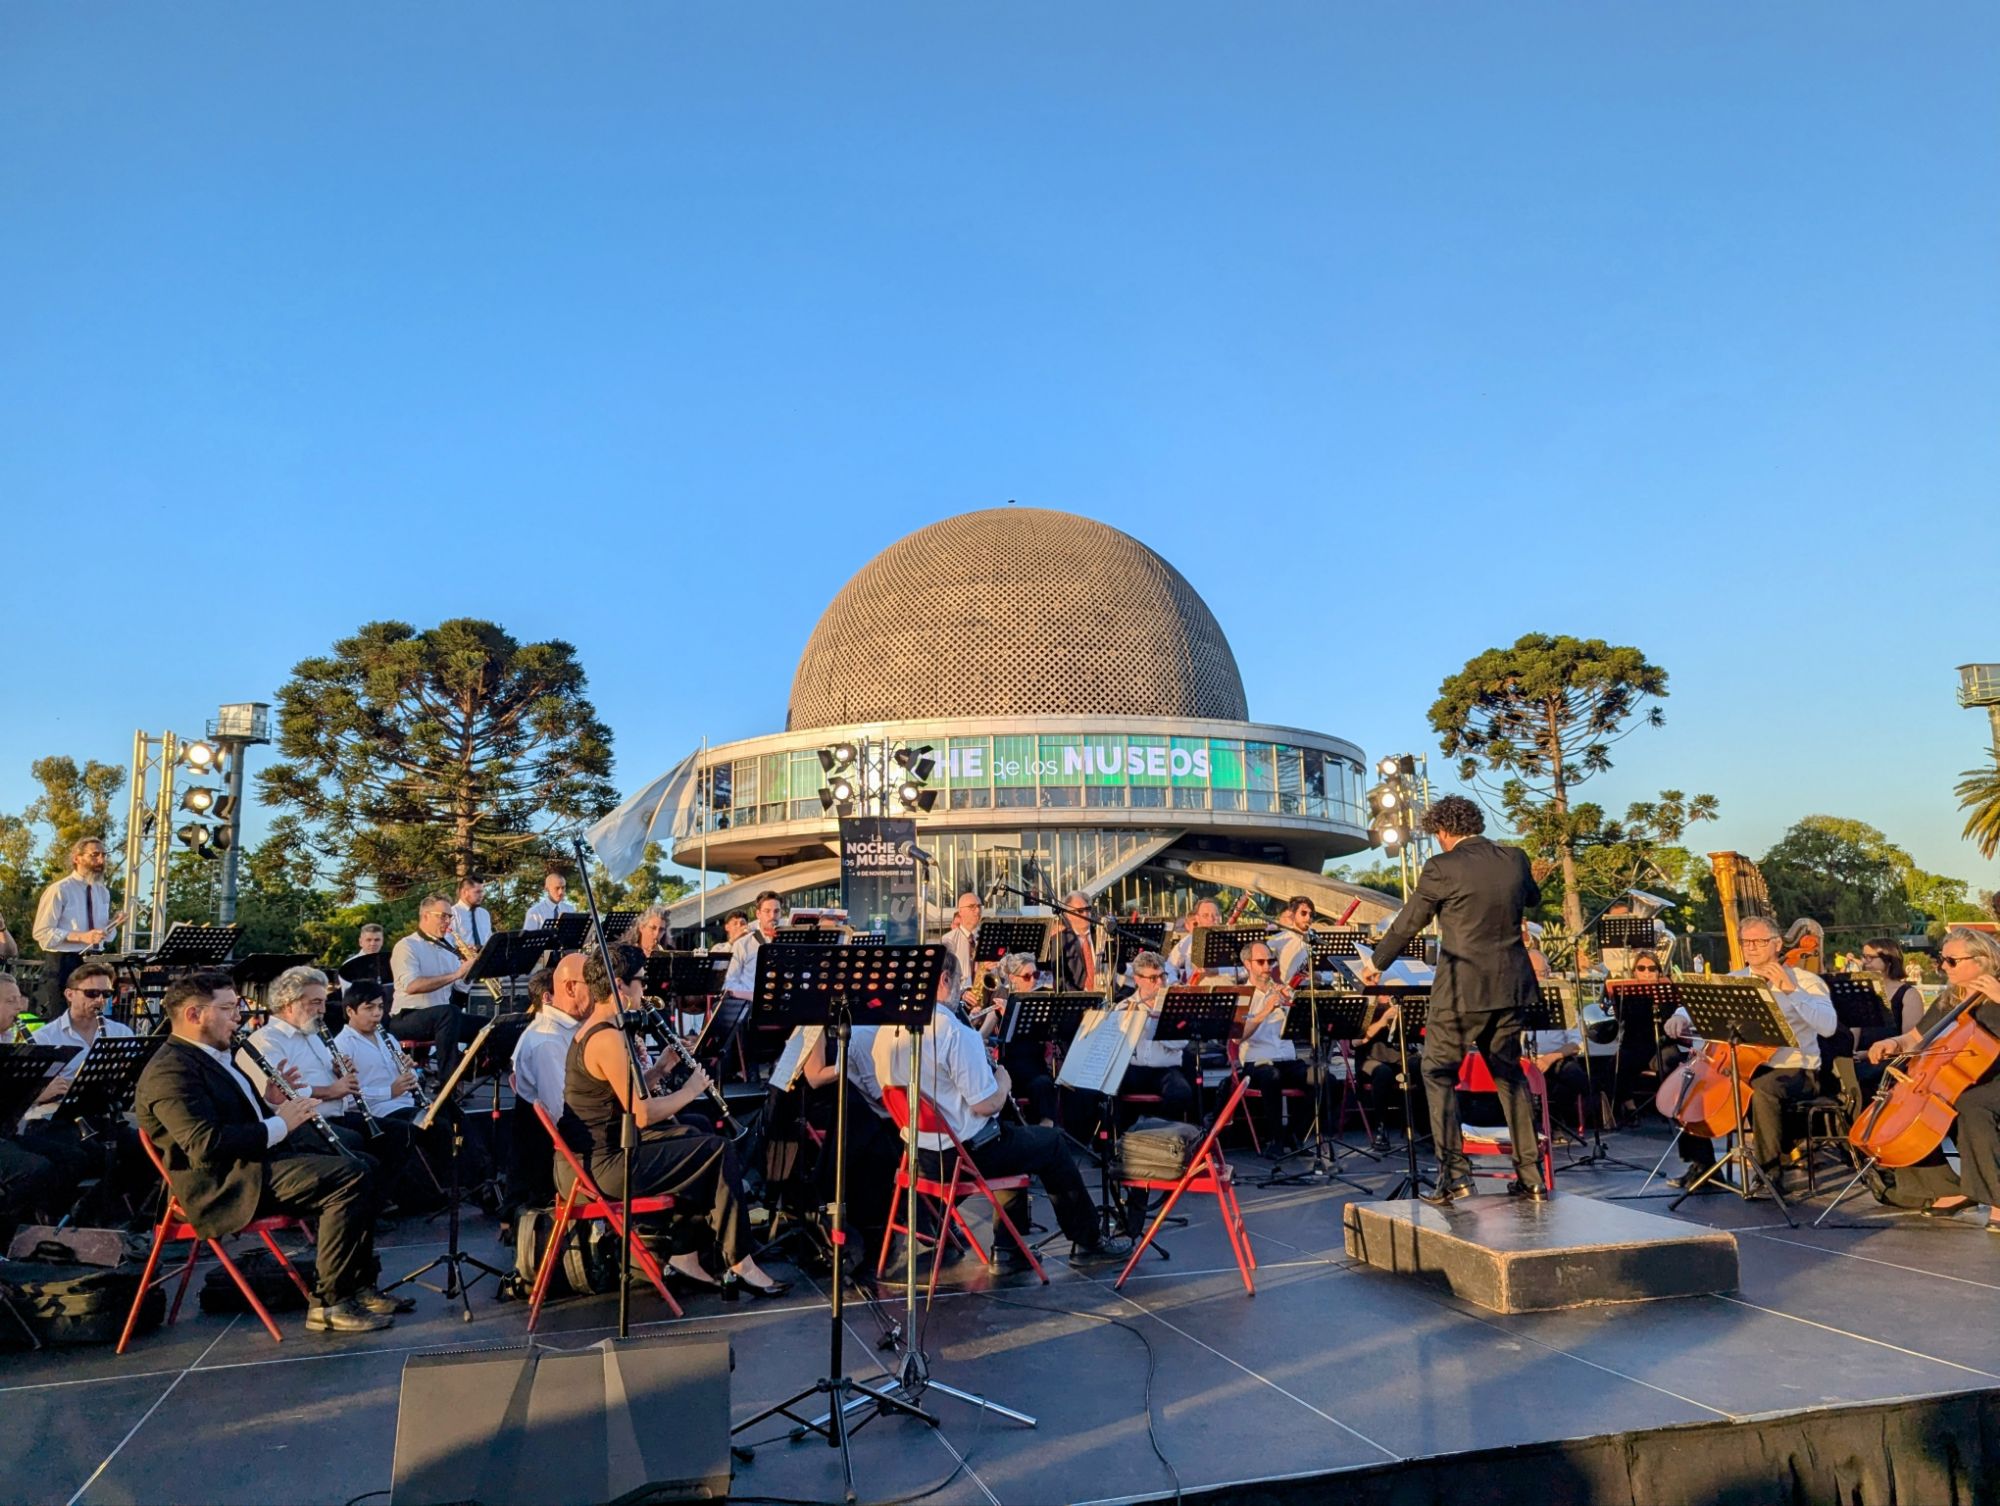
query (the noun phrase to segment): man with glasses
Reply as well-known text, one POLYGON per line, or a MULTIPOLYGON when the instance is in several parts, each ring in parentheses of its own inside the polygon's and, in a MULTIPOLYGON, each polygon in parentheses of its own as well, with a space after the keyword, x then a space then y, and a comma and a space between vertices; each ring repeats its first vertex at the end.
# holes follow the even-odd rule
POLYGON ((131 1038, 134 1033, 129 1027, 104 1015, 107 1003, 116 996, 115 971, 105 962, 83 962, 73 970, 61 994, 67 1009, 35 1030, 31 1038, 34 1045, 77 1048, 78 1054, 70 1059, 44 1099, 48 1100, 30 1111, 29 1118, 46 1117, 81 1069, 97 1039, 131 1038))
MULTIPOLYGON (((1774 920, 1754 916, 1739 923, 1739 941, 1746 964, 1729 976, 1762 978, 1769 986, 1798 1045, 1781 1048, 1752 1075, 1749 1126, 1759 1166, 1775 1185, 1786 1147, 1783 1132, 1783 1106, 1818 1096, 1819 1038, 1838 1029, 1838 1017, 1825 983, 1816 973, 1784 965, 1782 933, 1774 920)), ((1689 1166, 1673 1185, 1688 1186, 1714 1164, 1713 1141, 1682 1131, 1678 1147, 1689 1166)), ((1667 1035, 1684 1044, 1692 1038, 1692 1021, 1683 1007, 1670 1016, 1663 1027, 1667 1035)))
POLYGON ((1122 1009, 1144 1011, 1146 1018, 1120 1088, 1120 1092, 1156 1095, 1167 1118, 1189 1119, 1195 1103, 1196 1065, 1191 1041, 1157 1040, 1155 1036, 1166 994, 1166 963, 1161 954, 1148 950, 1137 953, 1132 960, 1134 986, 1119 1000, 1122 1009))
POLYGON ((1282 1131, 1283 1089, 1304 1087, 1307 1079, 1305 1064, 1298 1060, 1295 1045, 1282 1036, 1293 995, 1276 976, 1276 961, 1268 944, 1255 940, 1240 949, 1239 959, 1245 969, 1251 992, 1244 1017, 1238 1057, 1257 1099, 1251 1101, 1251 1112, 1256 1115, 1259 1143, 1274 1148, 1282 1131))
POLYGON ((298 1133, 320 1114, 320 1103, 309 1097, 288 1097, 273 1083, 261 1095, 228 1054, 244 1008, 227 974, 202 970, 170 984, 162 1005, 173 1034, 142 1071, 135 1096, 139 1123, 161 1159, 174 1194, 200 1238, 223 1238, 243 1230, 255 1217, 288 1214, 316 1220, 317 1294, 305 1318, 308 1329, 338 1333, 371 1332, 388 1326, 405 1303, 374 1290, 373 1223, 377 1202, 372 1173, 362 1158, 333 1153, 312 1133, 298 1133))
MULTIPOLYGON (((1952 1214, 1982 1203, 1988 1207, 1987 1232, 2000 1235, 2000 1071, 1989 1070, 1983 1078, 1960 1093, 1956 1104, 1958 1116, 1952 1133, 1961 1161, 1955 1186, 1941 1152, 1917 1167, 1900 1169, 1894 1175, 1897 1193, 1928 1193, 1927 1212, 1952 1214)), ((2000 1035, 2000 944, 1989 934, 1957 926, 1948 931, 1937 955, 1948 985, 1911 1030, 1868 1047, 1867 1061, 1881 1066, 1921 1047, 1926 1036, 1958 1011, 1969 1008, 1975 1021, 1989 1032, 2000 1035)))

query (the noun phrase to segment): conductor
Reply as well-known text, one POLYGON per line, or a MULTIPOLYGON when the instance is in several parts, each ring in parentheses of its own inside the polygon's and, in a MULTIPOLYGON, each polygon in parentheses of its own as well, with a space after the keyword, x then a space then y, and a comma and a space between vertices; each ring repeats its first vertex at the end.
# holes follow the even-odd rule
POLYGON ((1361 971, 1363 985, 1371 985, 1434 916, 1440 923, 1439 961, 1430 999, 1421 1063, 1439 1163, 1439 1183, 1424 1199, 1442 1205, 1471 1194, 1469 1163, 1465 1157, 1455 1088, 1463 1060, 1474 1051, 1484 1056, 1508 1125, 1517 1174, 1509 1195, 1543 1200, 1549 1194, 1541 1176, 1532 1100, 1521 1064, 1522 1010, 1534 998, 1535 977, 1521 939, 1523 910, 1539 902, 1540 892, 1524 853, 1485 839, 1483 813, 1473 801, 1456 795, 1439 798, 1424 815, 1425 828, 1437 836, 1442 851, 1425 863, 1416 888, 1361 971))

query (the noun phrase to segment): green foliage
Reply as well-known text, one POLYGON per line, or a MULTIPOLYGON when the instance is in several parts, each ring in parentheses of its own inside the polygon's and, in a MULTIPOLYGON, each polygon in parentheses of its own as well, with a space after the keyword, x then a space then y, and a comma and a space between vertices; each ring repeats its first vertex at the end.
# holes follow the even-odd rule
POLYGON ((1380 863, 1364 868, 1330 864, 1323 870, 1325 875, 1345 883, 1373 890, 1399 902, 1403 899, 1401 865, 1396 863, 1380 863))
MULTIPOLYGON (((640 866, 622 881, 614 881, 601 863, 593 862, 591 868, 591 885, 599 908, 606 911, 615 908, 644 908, 653 904, 669 905, 691 892, 694 886, 684 877, 665 873, 667 856, 658 843, 648 843, 642 853, 640 866)), ((569 898, 580 906, 583 898, 580 892, 573 892, 569 898)))
POLYGON ((115 885, 123 824, 113 819, 113 803, 125 785, 125 768, 87 760, 80 768, 72 757, 57 755, 34 760, 29 769, 43 791, 20 815, 0 814, 0 912, 27 955, 40 955, 32 942, 31 925, 42 888, 70 870, 69 849, 82 836, 99 836, 105 841, 115 885))
POLYGON ((1501 809, 1531 855, 1556 858, 1563 881, 1562 910, 1572 932, 1583 924, 1577 865, 1578 850, 1600 840, 1605 822, 1601 808, 1572 808, 1572 791, 1612 765, 1608 748, 1641 725, 1661 726, 1663 711, 1642 703, 1667 696, 1667 672, 1649 662, 1639 649, 1565 636, 1528 633, 1509 647, 1488 649, 1443 682, 1428 717, 1445 753, 1458 759, 1460 779, 1484 783, 1500 797, 1501 809))
POLYGON ((1966 771, 1954 788, 1961 807, 1968 812, 1962 833, 1963 837, 1974 842, 1983 858, 1991 860, 2000 849, 2000 753, 1986 768, 1966 771))
MULTIPOLYGON (((1587 915, 1601 910, 1628 888, 1639 888, 1675 901, 1662 919, 1678 931, 1697 923, 1702 910, 1701 889, 1708 883, 1706 861, 1680 843, 1690 825, 1715 818, 1720 806, 1713 796, 1666 790, 1656 800, 1629 804, 1623 821, 1608 819, 1594 803, 1578 803, 1570 813, 1576 837, 1575 887, 1580 909, 1587 915)), ((1570 890, 1563 872, 1556 870, 1543 883, 1543 919, 1566 917, 1570 890)))
POLYGON ((1806 916, 1818 920, 1831 932, 1903 934, 1919 911, 1938 926, 1956 920, 1985 918, 1979 908, 1969 900, 1967 883, 1921 870, 1908 853, 1873 826, 1851 819, 1814 814, 1793 825, 1758 862, 1777 913, 1786 922, 1806 916))
POLYGON ((586 678, 571 645, 557 641, 523 645, 491 622, 459 618, 422 633, 401 622, 371 622, 326 655, 301 661, 278 697, 279 762, 258 775, 263 798, 294 817, 319 854, 334 858, 339 892, 350 899, 363 884, 390 899, 464 875, 537 880, 552 829, 598 818, 613 806, 611 735, 584 694, 586 678))

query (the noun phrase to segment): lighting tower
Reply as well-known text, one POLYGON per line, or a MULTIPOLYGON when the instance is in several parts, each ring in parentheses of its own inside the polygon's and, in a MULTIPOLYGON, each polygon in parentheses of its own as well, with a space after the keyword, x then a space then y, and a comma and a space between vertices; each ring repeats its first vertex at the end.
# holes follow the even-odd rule
POLYGON ((218 914, 221 924, 234 923, 237 900, 237 880, 245 778, 246 749, 251 745, 269 744, 269 704, 252 702, 221 705, 217 717, 208 723, 208 737, 221 748, 229 792, 218 803, 214 813, 222 822, 222 888, 218 914))
POLYGON ((1962 707, 1984 707, 1989 714, 1995 758, 2000 758, 2000 663, 1959 665, 1960 685, 1958 700, 1962 707))
POLYGON ((1381 781, 1369 791, 1370 841, 1399 861, 1403 895, 1407 900, 1416 872, 1421 868, 1428 839, 1421 820, 1430 803, 1426 756, 1402 754, 1385 756, 1375 766, 1381 781))

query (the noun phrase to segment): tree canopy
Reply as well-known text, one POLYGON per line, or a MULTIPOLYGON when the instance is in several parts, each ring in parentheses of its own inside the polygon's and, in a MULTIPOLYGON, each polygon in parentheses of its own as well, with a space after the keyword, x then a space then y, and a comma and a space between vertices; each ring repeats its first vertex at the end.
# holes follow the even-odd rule
POLYGON ((1831 932, 1848 931, 1856 941, 1862 932, 1906 933, 1920 913, 1931 926, 1985 917, 1969 899, 1967 882, 1929 873, 1917 866, 1909 853, 1872 826, 1858 820, 1813 814, 1794 824, 1758 862, 1777 913, 1785 922, 1804 917, 1816 918, 1831 932))
POLYGON ((258 774, 259 789, 267 802, 298 818, 296 830, 328 858, 345 897, 365 884, 387 899, 449 878, 528 872, 549 852, 552 831, 598 818, 613 807, 611 735, 585 694, 586 677, 571 645, 558 641, 522 644, 493 622, 456 618, 424 632, 400 622, 370 622, 323 656, 301 661, 278 696, 280 761, 258 774))

